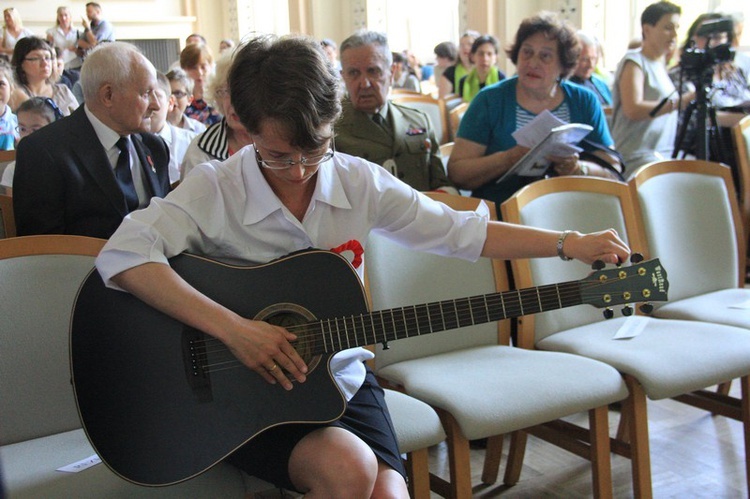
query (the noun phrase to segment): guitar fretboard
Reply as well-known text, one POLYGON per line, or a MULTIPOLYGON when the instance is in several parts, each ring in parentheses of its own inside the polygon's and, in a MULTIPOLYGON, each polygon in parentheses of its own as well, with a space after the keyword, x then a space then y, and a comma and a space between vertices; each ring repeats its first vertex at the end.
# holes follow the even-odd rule
POLYGON ((307 324, 308 332, 317 336, 310 348, 314 354, 330 353, 354 347, 380 343, 386 344, 391 341, 475 325, 582 304, 580 281, 568 282, 497 293, 382 310, 360 315, 321 320, 307 324))

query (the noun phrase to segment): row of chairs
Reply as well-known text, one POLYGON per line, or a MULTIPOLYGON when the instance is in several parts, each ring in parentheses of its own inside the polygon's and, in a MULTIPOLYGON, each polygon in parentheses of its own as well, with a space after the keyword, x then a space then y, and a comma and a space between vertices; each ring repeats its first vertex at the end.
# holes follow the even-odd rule
MULTIPOLYGON (((641 170, 629 184, 596 178, 570 177, 542 180, 524 188, 502 206, 504 220, 549 229, 567 228, 587 232, 615 228, 634 251, 659 257, 668 274, 670 302, 654 308, 653 317, 622 317, 602 322, 600 312, 583 306, 525 316, 517 322, 519 348, 509 346, 507 320, 495 326, 475 326, 456 332, 409 338, 386 350, 376 348, 376 372, 387 386, 404 391, 436 408, 448 435, 451 482, 444 485, 433 479, 433 487, 445 496, 470 497, 472 489, 469 455, 470 439, 489 437, 482 482, 495 482, 503 434, 512 434, 504 482, 509 485, 518 481, 527 434, 535 435, 591 460, 594 496, 607 498, 612 494, 610 451, 631 459, 634 497, 652 497, 647 400, 673 399, 743 422, 746 449, 750 448, 750 320, 744 311, 727 308, 750 299, 740 272, 745 248, 730 171, 721 165, 691 160, 653 164, 641 170), (608 439, 607 405, 623 399, 621 421, 615 438, 608 439), (589 428, 578 428, 560 418, 580 411, 589 411, 589 428), (639 335, 627 340, 612 339, 624 327, 642 327, 639 335), (741 379, 742 399, 728 397, 727 381, 741 379), (705 389, 720 384, 718 393, 705 389)), ((368 241, 368 284, 374 309, 447 300, 461 296, 480 296, 510 289, 504 265, 483 260, 473 264, 419 253, 398 247, 375 235, 368 241)), ((584 264, 553 259, 515 260, 511 265, 515 288, 539 287, 577 279, 588 272, 584 264)), ((457 207, 477 208, 478 200, 434 195, 457 207)), ((744 472, 750 477, 750 463, 746 454, 744 472)))

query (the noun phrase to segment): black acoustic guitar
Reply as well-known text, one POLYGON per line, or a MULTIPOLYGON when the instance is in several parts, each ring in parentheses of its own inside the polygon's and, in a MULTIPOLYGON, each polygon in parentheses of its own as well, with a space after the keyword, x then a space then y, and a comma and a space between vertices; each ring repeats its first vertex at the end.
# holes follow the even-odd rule
POLYGON ((83 426, 98 455, 115 473, 134 483, 155 486, 174 484, 204 472, 265 429, 287 423, 319 423, 335 420, 343 414, 346 403, 329 371, 328 359, 337 351, 581 304, 604 308, 623 303, 666 300, 667 287, 666 272, 656 259, 616 269, 596 271, 583 280, 373 312, 369 312, 360 279, 346 260, 336 253, 315 250, 291 255, 263 266, 237 267, 190 255, 179 255, 169 262, 182 278, 209 297, 245 317, 268 321, 288 328, 298 336, 295 346, 310 367, 307 381, 288 392, 264 379, 240 363, 222 343, 153 309, 130 294, 107 289, 94 269, 79 290, 71 326, 72 381, 83 426))

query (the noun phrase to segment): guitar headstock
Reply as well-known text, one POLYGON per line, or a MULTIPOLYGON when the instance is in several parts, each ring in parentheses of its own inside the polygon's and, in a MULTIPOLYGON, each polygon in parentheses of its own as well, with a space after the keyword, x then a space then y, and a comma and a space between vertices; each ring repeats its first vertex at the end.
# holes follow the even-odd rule
MULTIPOLYGON (((579 282, 581 286, 581 297, 583 302, 605 310, 604 314, 605 318, 611 318, 613 314, 610 307, 622 304, 626 305, 622 312, 626 315, 632 315, 632 308, 627 304, 638 302, 667 301, 667 293, 669 285, 666 271, 661 264, 658 258, 645 261, 634 254, 631 265, 626 267, 620 266, 610 269, 603 269, 600 262, 594 265, 595 271, 584 279, 579 282)), ((653 307, 649 303, 644 303, 641 308, 642 312, 649 313, 653 307)))

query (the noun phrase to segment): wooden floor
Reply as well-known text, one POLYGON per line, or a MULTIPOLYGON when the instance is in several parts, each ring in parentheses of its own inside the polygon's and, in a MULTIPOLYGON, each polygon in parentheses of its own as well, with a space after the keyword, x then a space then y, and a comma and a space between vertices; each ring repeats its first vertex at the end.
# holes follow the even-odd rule
MULTIPOLYGON (((713 415, 671 400, 648 402, 653 490, 654 498, 735 498, 748 497, 745 477, 743 433, 740 422, 713 415)), ((483 450, 472 450, 472 470, 475 498, 580 498, 591 497, 590 467, 587 461, 532 436, 529 440, 520 482, 512 487, 504 487, 502 483, 506 454, 502 458, 499 483, 489 486, 482 486, 480 478, 484 455, 483 450)), ((615 498, 632 498, 630 460, 612 454, 613 481, 615 498)), ((448 478, 445 444, 431 450, 431 471, 448 478)), ((619 413, 611 410, 610 425, 612 436, 616 429, 619 413)), ((585 414, 572 418, 576 423, 585 424, 587 419, 585 414)), ((734 382, 731 393, 738 397, 740 388, 734 382)), ((432 498, 441 497, 433 493, 432 498)))
MULTIPOLYGON (((716 416, 671 400, 648 401, 653 489, 655 499, 672 498, 688 499, 711 498, 737 498, 748 497, 745 478, 743 434, 740 422, 716 416)), ((489 486, 481 485, 480 478, 485 451, 472 449, 472 469, 475 498, 561 498, 570 499, 591 497, 590 466, 588 462, 557 447, 530 436, 520 481, 513 487, 506 487, 501 484, 507 453, 502 458, 499 483, 489 486)), ((614 493, 616 498, 632 498, 630 460, 612 454, 614 493)), ((431 472, 448 479, 447 450, 444 443, 430 450, 431 472)), ((256 499, 297 499, 302 495, 272 490, 255 495, 256 499)), ((611 435, 616 431, 619 411, 610 411, 611 435)), ((583 414, 569 418, 578 424, 585 425, 588 418, 583 414)), ((739 388, 736 382, 732 386, 732 395, 739 396, 739 388)), ((442 497, 433 493, 433 499, 442 497)))

